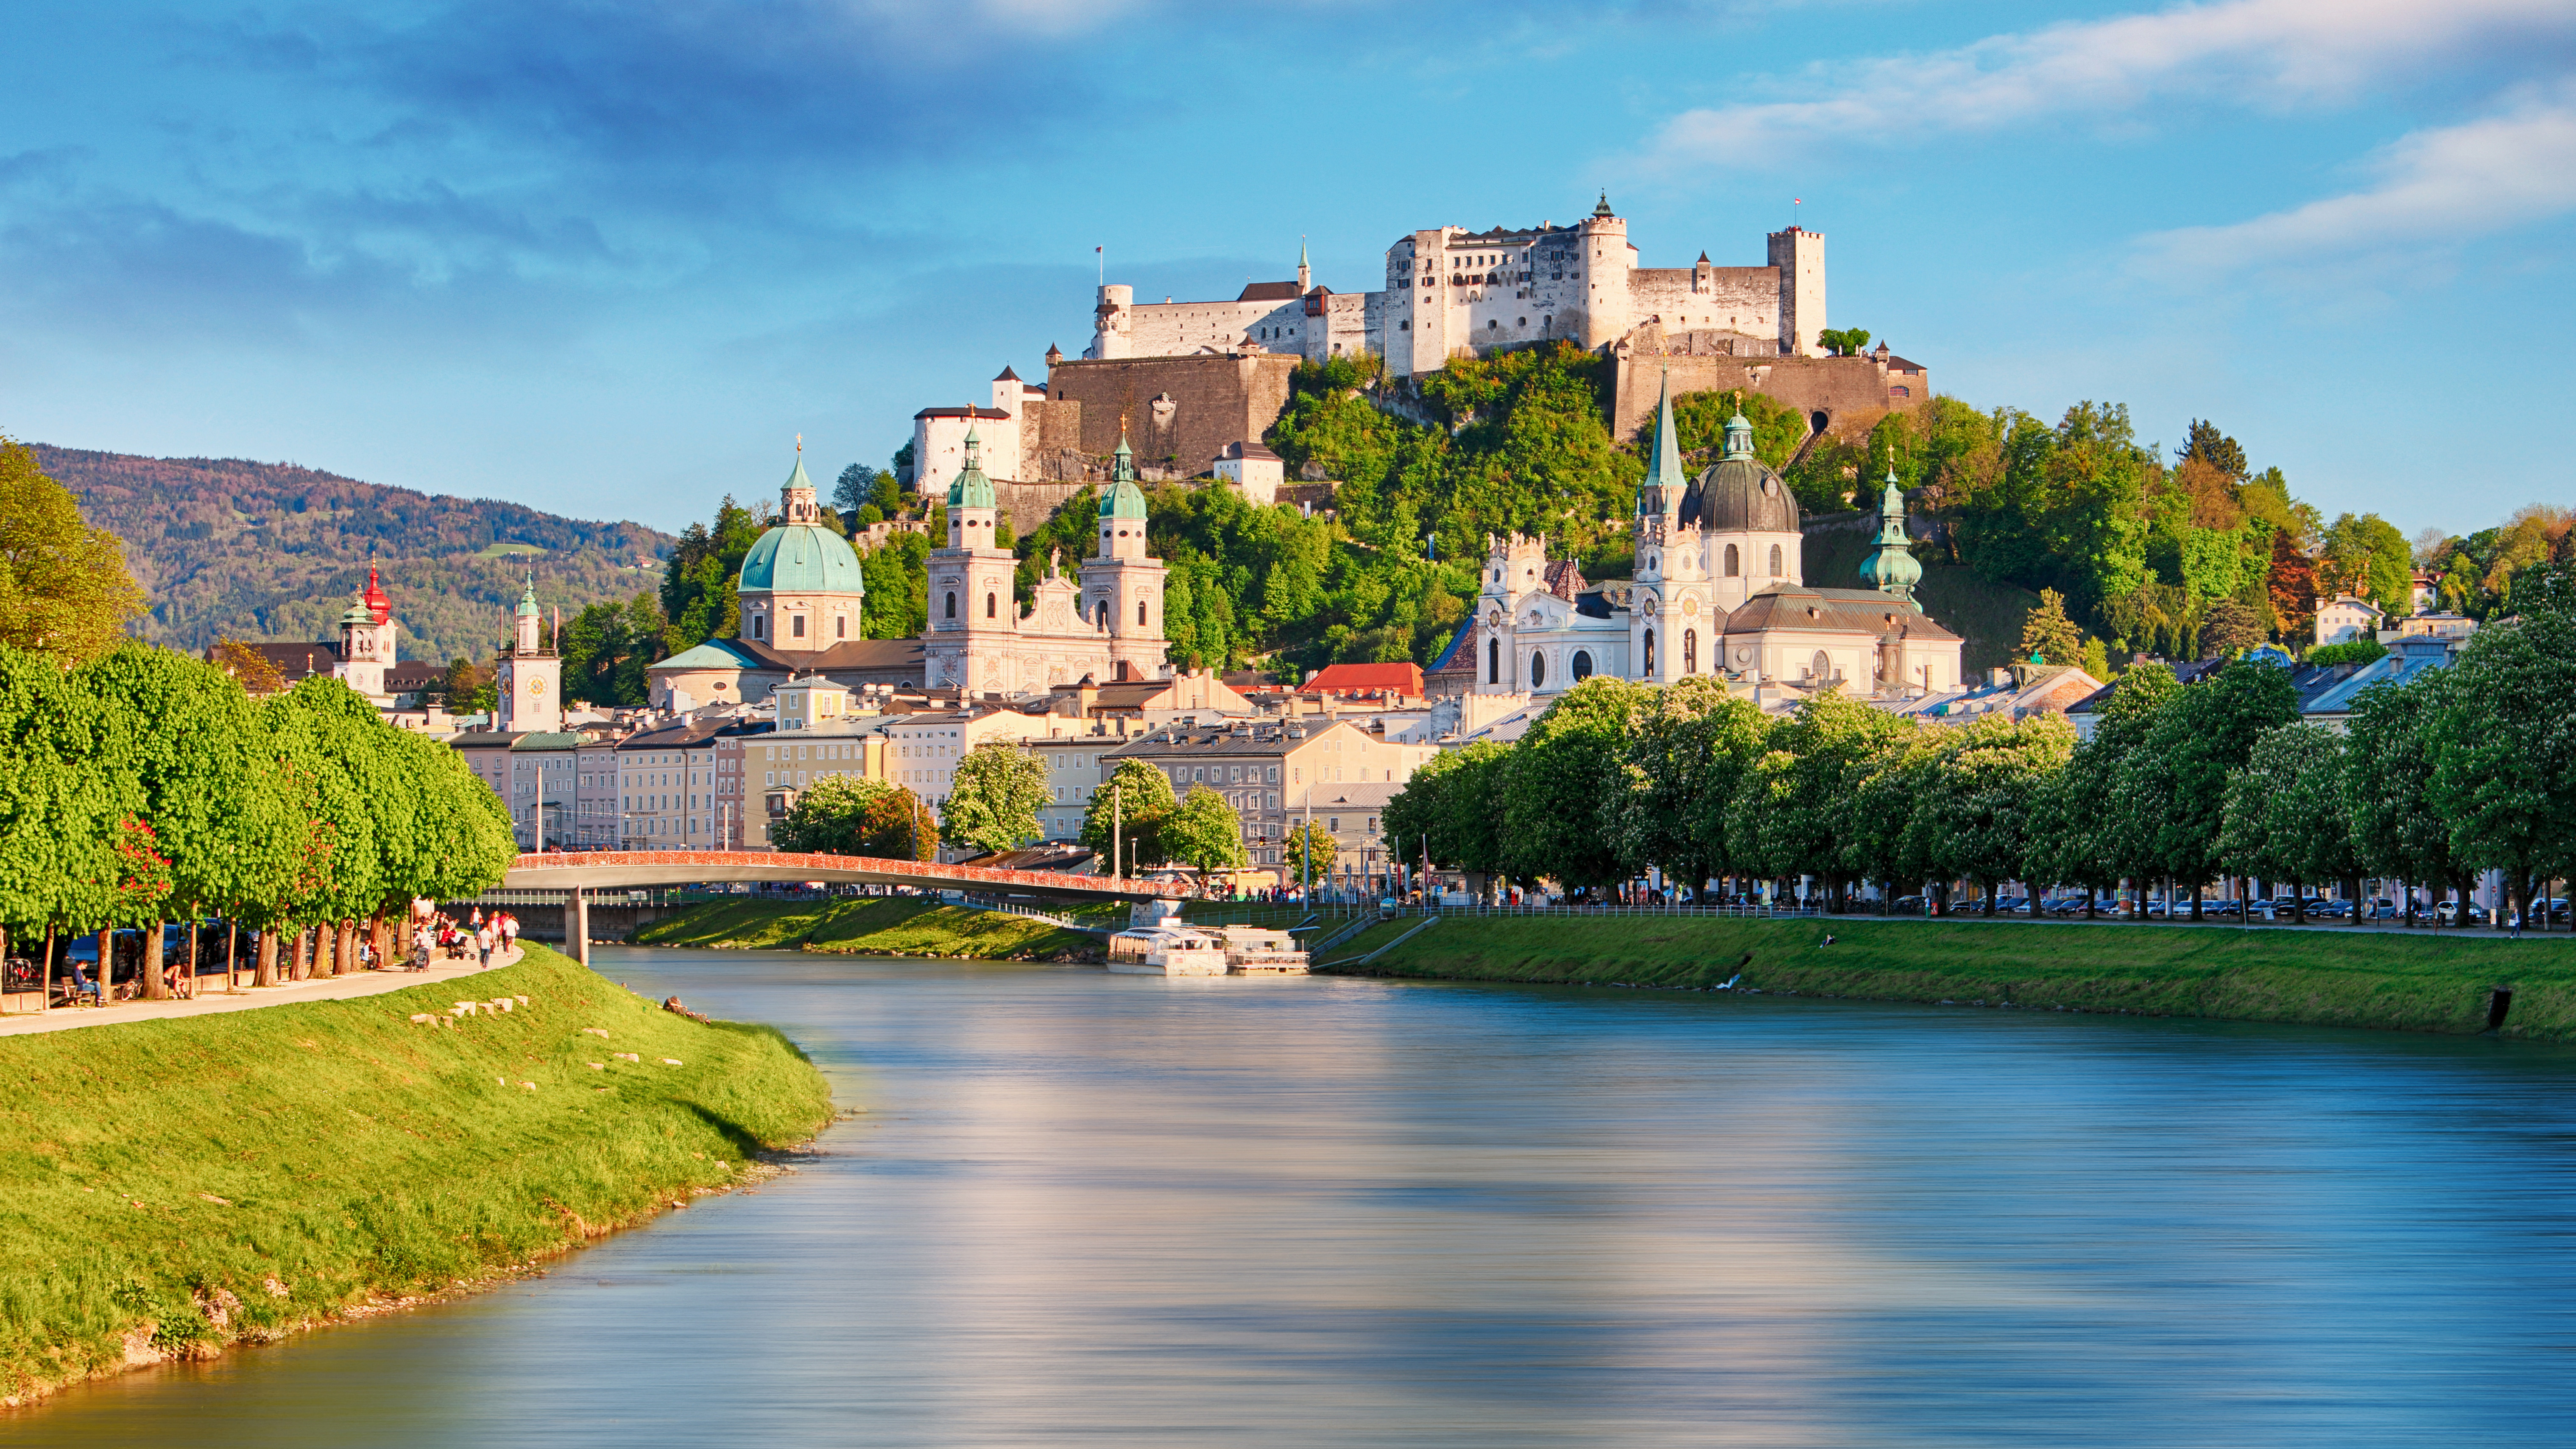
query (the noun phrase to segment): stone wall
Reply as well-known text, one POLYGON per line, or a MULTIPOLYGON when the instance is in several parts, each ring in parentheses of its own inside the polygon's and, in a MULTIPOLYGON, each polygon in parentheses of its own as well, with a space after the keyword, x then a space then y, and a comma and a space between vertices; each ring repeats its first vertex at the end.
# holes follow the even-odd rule
MULTIPOLYGON (((1618 348, 1613 434, 1623 439, 1634 438, 1652 417, 1663 377, 1668 371, 1674 395, 1742 388, 1765 394, 1804 414, 1824 413, 1827 429, 1841 437, 1856 439, 1891 409, 1890 380, 1886 364, 1872 356, 1811 358, 1806 357, 1701 355, 1679 351, 1649 329, 1641 329, 1618 348)), ((1907 376, 1911 397, 1899 401, 1915 404, 1930 396, 1928 372, 1907 376)))
POLYGON ((1170 468, 1189 477, 1207 470, 1229 444, 1259 441, 1287 404, 1290 377, 1302 359, 1293 354, 1253 354, 1060 361, 1049 373, 1050 410, 1068 400, 1079 404, 1078 435, 1079 453, 1105 460, 1117 446, 1123 421, 1139 467, 1170 468))

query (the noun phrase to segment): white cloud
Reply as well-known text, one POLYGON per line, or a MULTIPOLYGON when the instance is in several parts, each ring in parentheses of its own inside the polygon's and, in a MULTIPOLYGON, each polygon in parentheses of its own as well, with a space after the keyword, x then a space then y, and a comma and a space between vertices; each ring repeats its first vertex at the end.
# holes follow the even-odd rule
POLYGON ((2212 94, 2260 107, 2339 99, 2460 52, 2556 50, 2550 42, 2576 34, 2576 7, 2565 0, 2228 0, 1991 37, 1951 51, 1873 59, 1851 68, 1819 66, 1794 79, 1796 89, 1825 98, 1767 101, 1692 110, 1673 118, 1649 141, 1644 159, 1650 169, 1675 170, 1806 150, 1820 143, 1856 141, 1867 144, 2035 124, 2070 116, 2116 116, 2158 97, 2212 94))
POLYGON ((2529 95, 2497 115, 2454 126, 2418 130, 2389 147, 2372 167, 2380 179, 2371 187, 2230 225, 2173 230, 2142 239, 2142 256, 2151 269, 2193 273, 2341 255, 2486 234, 2576 208, 2576 82, 2529 95))

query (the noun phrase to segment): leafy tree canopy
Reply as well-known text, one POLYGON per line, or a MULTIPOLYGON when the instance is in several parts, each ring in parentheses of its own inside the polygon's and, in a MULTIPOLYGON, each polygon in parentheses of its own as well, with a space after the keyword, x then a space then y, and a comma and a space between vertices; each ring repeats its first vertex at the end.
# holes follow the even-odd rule
POLYGON ((68 663, 101 657, 120 643, 125 623, 143 612, 143 595, 126 570, 121 541, 104 529, 87 526, 72 495, 41 472, 31 451, 0 435, 0 643, 24 651, 51 655, 68 663))

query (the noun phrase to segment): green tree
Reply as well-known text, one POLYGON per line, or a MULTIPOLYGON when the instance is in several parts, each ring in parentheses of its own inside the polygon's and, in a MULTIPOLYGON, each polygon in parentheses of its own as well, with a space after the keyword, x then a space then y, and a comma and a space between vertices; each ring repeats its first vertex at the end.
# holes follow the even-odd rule
MULTIPOLYGON (((846 774, 821 775, 799 793, 785 815, 771 825, 769 835, 774 849, 794 853, 872 856, 881 853, 869 848, 869 809, 881 797, 901 788, 887 781, 846 774)), ((897 859, 909 853, 898 850, 897 859)))
POLYGON ((855 512, 864 506, 874 503, 882 508, 883 500, 879 497, 880 477, 885 475, 888 486, 892 483, 891 478, 864 464, 855 462, 846 466, 837 477, 829 500, 837 511, 855 512))
POLYGON ((1769 750, 1745 776, 1727 815, 1728 860, 1772 878, 1813 873, 1830 899, 1849 876, 1844 845, 1837 832, 1842 820, 1841 806, 1884 739, 1917 727, 1836 690, 1803 701, 1791 718, 1773 725, 1767 741, 1769 750))
POLYGON ((1930 832, 1913 829, 1915 816, 1939 784, 1938 770, 1955 751, 1955 727, 1937 723, 1873 739, 1848 776, 1848 788, 1836 803, 1833 833, 1838 845, 1838 871, 1855 879, 1881 882, 1891 898, 1899 887, 1932 881, 1939 870, 1925 847, 1931 841, 1930 832))
POLYGON ((1284 859, 1285 880, 1297 882, 1301 887, 1328 883, 1337 858, 1337 842, 1328 830, 1317 824, 1301 824, 1288 831, 1284 859))
POLYGON ((2392 614, 2412 613, 2413 549, 2401 532, 2378 515, 2344 513, 2328 528, 2322 551, 2333 587, 2366 599, 2392 614))
POLYGON ((2540 878, 2565 872, 2576 860, 2576 729, 2569 728, 2568 690, 2576 685, 2576 616, 2563 606, 2534 608, 2517 619, 2490 622, 2474 635, 2449 673, 2433 732, 2437 744, 2431 798, 2449 824, 2451 853, 2470 869, 2500 869, 2515 908, 2527 908, 2540 878))
POLYGON ((2203 659, 2231 659, 2264 642, 2264 630, 2261 622, 2250 606, 2234 598, 2220 598, 2212 601, 2203 609, 2199 625, 2200 652, 2203 659))
POLYGON ((2050 664, 2065 665, 2076 663, 2082 655, 2081 632, 2066 615, 2064 598, 2055 589, 2040 590, 2040 603, 2026 613, 2018 656, 2023 659, 2037 657, 2050 664))
POLYGON ((126 571, 121 542, 110 531, 85 525, 73 495, 40 472, 32 451, 0 435, 0 645, 76 663, 102 656, 122 641, 125 622, 144 612, 143 593, 126 571))
POLYGON ((2297 899, 2294 911, 2298 920, 2305 921, 2305 888, 2359 874, 2346 803, 2344 748, 2334 734, 2312 724, 2293 723, 2273 728, 2258 740, 2245 765, 2231 775, 2225 794, 2218 854, 2234 874, 2290 884, 2297 899))
POLYGON ((987 741, 968 751, 955 768, 942 813, 942 834, 951 845, 972 847, 988 853, 1003 853, 1044 836, 1038 812, 1052 801, 1046 766, 1033 752, 1013 742, 987 741))
POLYGON ((1831 355, 1846 356, 1857 356, 1866 350, 1872 334, 1865 329, 1820 329, 1817 343, 1831 355))
POLYGON ((654 593, 641 591, 625 604, 602 602, 583 608, 565 627, 561 645, 564 698, 604 706, 641 706, 648 702, 647 668, 659 658, 667 625, 654 593))
POLYGON ((1645 686, 1597 674, 1557 697, 1517 744, 1511 755, 1504 833, 1512 874, 1526 878, 1553 878, 1575 888, 1601 887, 1622 879, 1625 873, 1615 841, 1627 783, 1627 760, 1632 730, 1649 697, 1645 686))
POLYGON ((1636 722, 1628 753, 1628 785, 1618 811, 1618 847, 1624 875, 1642 874, 1649 866, 1660 866, 1674 882, 1696 892, 1726 865, 1725 815, 1744 774, 1764 748, 1769 726, 1759 709, 1708 677, 1692 676, 1655 691, 1636 722))
POLYGON ((102 712, 91 704, 81 681, 66 674, 55 658, 0 643, 0 754, 9 764, 0 774, 0 924, 16 941, 51 929, 93 926, 109 920, 117 907, 115 841, 119 803, 104 775, 99 738, 102 712))
POLYGON ((2225 477, 2240 482, 2249 477, 2249 467, 2244 449, 2232 438, 2225 436, 2214 423, 2194 418, 2190 424, 2186 444, 2177 451, 2177 461, 2196 459, 2208 464, 2225 477))
POLYGON ((1110 873, 1125 874, 1129 868, 1158 864, 1169 859, 1159 835, 1162 820, 1179 804, 1168 776, 1145 760, 1120 759, 1087 804, 1080 841, 1115 868, 1110 873), (1114 833, 1125 861, 1120 862, 1111 857, 1114 833))
POLYGON ((2073 753, 2074 734, 2062 715, 2045 714, 2024 721, 1988 713, 1958 729, 1930 772, 1929 785, 1909 823, 1908 844, 1943 879, 1965 879, 1980 885, 1986 915, 1994 914, 1997 886, 2020 875, 2032 855, 2042 799, 2073 753))
POLYGON ((767 525, 764 516, 740 505, 729 494, 720 503, 712 526, 692 523, 684 530, 665 567, 665 576, 660 592, 663 617, 667 620, 662 651, 664 658, 710 639, 738 637, 740 626, 738 586, 742 562, 767 525))
POLYGON ((2348 727, 2344 803, 2360 865, 2371 873, 2466 896, 2469 873, 2453 851, 2450 827, 2434 800, 2438 737, 2450 676, 2447 670, 2427 672, 2402 685, 2383 681, 2363 691, 2355 701, 2348 727))
POLYGON ((1178 806, 1165 814, 1158 823, 1158 836, 1167 858, 1206 873, 1241 867, 1247 862, 1240 817, 1220 792, 1202 785, 1194 786, 1178 806))
POLYGON ((2218 847, 2228 778, 2249 759, 2255 744, 2267 731, 2298 719, 2297 693, 2286 670, 2271 665, 2238 661, 2180 691, 2156 714, 2144 740, 2122 760, 2116 811, 2162 873, 2194 890, 2194 918, 2199 916, 2198 889, 2213 878, 2220 864, 2218 847))

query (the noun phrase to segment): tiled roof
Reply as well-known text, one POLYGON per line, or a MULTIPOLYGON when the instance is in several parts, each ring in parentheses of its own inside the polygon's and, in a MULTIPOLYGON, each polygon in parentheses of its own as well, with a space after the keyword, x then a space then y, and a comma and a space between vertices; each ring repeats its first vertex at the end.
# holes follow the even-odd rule
POLYGON ((1303 690, 1313 692, 1345 692, 1394 691, 1410 695, 1422 694, 1423 675, 1419 666, 1406 662, 1396 663, 1342 663, 1328 666, 1304 684, 1303 690))
POLYGON ((1892 632, 1902 637, 1940 641, 1957 639, 1956 635, 1925 614, 1874 590, 1781 588, 1758 593, 1726 617, 1723 630, 1730 635, 1755 632, 1767 629, 1863 633, 1883 637, 1892 632))
POLYGON ((1284 301, 1297 299, 1300 295, 1297 284, 1293 281, 1247 283, 1237 301, 1284 301))

